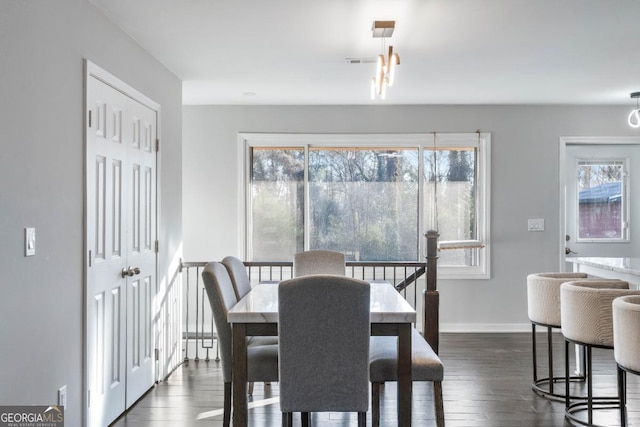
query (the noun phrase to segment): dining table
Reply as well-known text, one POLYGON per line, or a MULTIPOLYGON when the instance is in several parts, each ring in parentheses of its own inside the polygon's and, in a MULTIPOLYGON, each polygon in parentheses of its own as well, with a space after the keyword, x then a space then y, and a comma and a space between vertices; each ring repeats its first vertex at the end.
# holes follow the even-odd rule
MULTIPOLYGON (((248 422, 247 383, 247 355, 246 338, 250 336, 278 336, 278 282, 259 283, 228 312, 228 320, 232 325, 232 381, 233 427, 246 427, 248 422)), ((371 288, 370 305, 371 335, 382 336, 398 336, 398 341, 397 426, 406 427, 411 425, 412 405, 412 385, 411 340, 413 324, 416 320, 416 311, 395 288, 389 281, 369 281, 371 288)))

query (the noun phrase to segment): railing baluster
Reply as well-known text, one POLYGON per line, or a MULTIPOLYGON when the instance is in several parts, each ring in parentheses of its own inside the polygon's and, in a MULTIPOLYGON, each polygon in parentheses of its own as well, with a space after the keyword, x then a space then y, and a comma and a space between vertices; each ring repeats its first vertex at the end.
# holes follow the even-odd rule
MULTIPOLYGON (((189 269, 187 266, 186 275, 186 283, 185 306, 185 310, 186 314, 185 319, 185 330, 186 334, 185 351, 185 356, 184 360, 186 363, 189 359, 189 349, 188 351, 189 345, 189 287, 190 289, 189 282, 189 269)), ((182 266, 181 269, 182 272, 182 266)))

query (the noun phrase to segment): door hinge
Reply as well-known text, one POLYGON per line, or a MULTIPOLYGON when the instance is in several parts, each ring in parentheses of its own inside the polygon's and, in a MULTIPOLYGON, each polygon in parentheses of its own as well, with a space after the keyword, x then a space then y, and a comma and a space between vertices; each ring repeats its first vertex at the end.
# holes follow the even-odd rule
POLYGON ((155 253, 159 253, 159 240, 156 240, 155 243, 155 253))
POLYGON ((160 352, 158 348, 156 348, 154 349, 155 355, 155 361, 159 361, 160 358, 159 357, 160 352))
POLYGON ((91 403, 90 398, 90 390, 87 390, 87 407, 89 408, 91 403))
POLYGON ((92 124, 92 110, 89 110, 88 121, 88 127, 91 128, 92 124))
POLYGON ((160 150, 160 142, 159 138, 157 139, 156 140, 156 152, 159 152, 160 150))
POLYGON ((92 265, 92 250, 89 250, 88 257, 88 266, 91 267, 92 265))

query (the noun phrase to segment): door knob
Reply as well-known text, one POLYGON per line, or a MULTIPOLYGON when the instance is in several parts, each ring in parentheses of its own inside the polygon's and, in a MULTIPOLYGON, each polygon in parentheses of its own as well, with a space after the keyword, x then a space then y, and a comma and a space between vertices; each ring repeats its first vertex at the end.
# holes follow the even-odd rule
POLYGON ((128 269, 123 268, 121 274, 122 278, 129 277, 140 274, 140 269, 137 267, 134 268, 129 266, 128 269))

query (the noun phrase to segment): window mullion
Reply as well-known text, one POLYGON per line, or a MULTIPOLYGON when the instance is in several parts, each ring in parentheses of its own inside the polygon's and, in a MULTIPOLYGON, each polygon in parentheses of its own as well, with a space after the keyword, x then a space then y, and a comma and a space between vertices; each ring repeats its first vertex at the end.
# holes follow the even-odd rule
POLYGON ((304 163, 304 203, 303 228, 304 232, 303 243, 304 250, 306 251, 310 249, 310 231, 311 223, 310 206, 309 173, 309 144, 305 144, 304 163))

